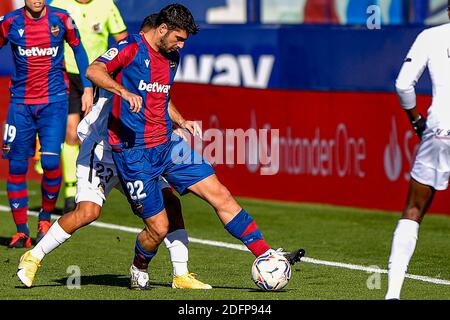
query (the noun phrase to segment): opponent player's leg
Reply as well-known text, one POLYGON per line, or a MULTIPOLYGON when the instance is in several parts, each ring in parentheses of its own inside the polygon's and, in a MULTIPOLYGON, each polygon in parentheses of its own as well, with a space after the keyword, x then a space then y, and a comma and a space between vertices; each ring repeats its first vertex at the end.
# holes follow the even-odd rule
POLYGON ((436 190, 444 190, 448 188, 448 182, 450 174, 450 142, 446 138, 442 139, 438 136, 432 128, 428 128, 424 133, 411 173, 411 179, 408 192, 407 201, 401 218, 398 223, 394 232, 388 266, 388 291, 385 297, 387 299, 399 299, 401 290, 410 260, 414 252, 416 244, 418 238, 419 226, 422 220, 433 200, 436 190))
POLYGON ((182 289, 211 289, 211 286, 196 279, 193 273, 189 272, 188 267, 188 235, 185 229, 181 203, 178 197, 174 193, 166 181, 161 177, 160 185, 163 195, 164 205, 167 212, 169 223, 169 229, 164 241, 164 242, 169 253, 173 268, 173 276, 172 287, 182 289))
POLYGON ((31 246, 31 240, 29 236, 29 230, 27 225, 28 195, 26 180, 26 175, 28 168, 28 158, 34 154, 35 145, 36 127, 33 117, 33 111, 30 106, 24 105, 20 105, 11 102, 9 108, 7 120, 5 125, 3 145, 3 158, 9 160, 9 169, 7 181, 7 193, 13 217, 17 228, 17 232, 12 238, 9 244, 9 248, 22 248, 31 246))
POLYGON ((393 237, 388 265, 388 289, 385 299, 400 299, 400 294, 409 263, 415 250, 416 245, 418 238, 419 227, 422 220, 432 202, 435 193, 435 189, 411 179, 407 198, 407 202, 400 220, 398 222, 393 237))
POLYGON ((34 248, 23 255, 19 265, 17 274, 22 283, 29 287, 32 285, 37 271, 43 258, 70 238, 76 231, 84 226, 89 224, 98 219, 101 213, 101 208, 108 195, 114 186, 119 182, 115 174, 115 168, 111 160, 109 163, 100 161, 94 156, 100 154, 102 159, 111 159, 107 155, 103 155, 102 149, 99 145, 86 142, 82 147, 78 160, 77 169, 77 177, 78 185, 76 198, 77 204, 76 209, 72 212, 66 214, 53 223, 48 232, 34 248))
POLYGON ((65 202, 64 203, 64 213, 72 211, 75 206, 76 184, 76 162, 78 155, 80 142, 77 135, 77 127, 81 118, 81 107, 82 105, 81 100, 83 93, 83 87, 79 75, 75 74, 68 74, 69 82, 69 108, 66 134, 64 146, 62 152, 62 157, 63 179, 65 184, 64 195, 65 202))

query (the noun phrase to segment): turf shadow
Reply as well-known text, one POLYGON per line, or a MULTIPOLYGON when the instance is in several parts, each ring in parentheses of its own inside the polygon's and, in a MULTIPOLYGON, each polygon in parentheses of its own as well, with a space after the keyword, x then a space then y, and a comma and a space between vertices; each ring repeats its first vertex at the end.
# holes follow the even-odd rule
MULTIPOLYGON (((97 285, 106 286, 121 287, 125 287, 129 286, 130 281, 128 276, 121 274, 122 275, 112 274, 104 274, 102 275, 95 275, 81 276, 81 286, 86 285, 97 285)), ((62 285, 67 285, 68 276, 60 279, 54 280, 62 285)))
POLYGON ((8 246, 11 239, 11 237, 0 237, 0 246, 8 247, 6 246, 8 246))

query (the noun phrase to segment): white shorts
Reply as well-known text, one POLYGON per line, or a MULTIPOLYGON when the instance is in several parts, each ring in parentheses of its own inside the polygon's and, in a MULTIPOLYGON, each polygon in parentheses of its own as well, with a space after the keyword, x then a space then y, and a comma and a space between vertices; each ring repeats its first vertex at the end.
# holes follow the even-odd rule
MULTIPOLYGON (((81 145, 79 155, 77 159, 77 167, 76 171, 77 181, 77 192, 75 200, 77 203, 86 201, 95 203, 102 207, 112 189, 116 188, 123 193, 119 179, 117 175, 117 170, 112 158, 112 152, 109 147, 105 149, 103 140, 99 143, 95 141, 90 141, 88 137, 81 145)), ((167 182, 161 175, 158 182, 161 190, 171 186, 167 182)))
POLYGON ((419 183, 430 186, 437 190, 446 190, 448 187, 448 183, 450 175, 450 135, 447 135, 450 131, 441 129, 427 129, 424 133, 422 140, 419 146, 414 164, 411 173, 411 177, 419 183))

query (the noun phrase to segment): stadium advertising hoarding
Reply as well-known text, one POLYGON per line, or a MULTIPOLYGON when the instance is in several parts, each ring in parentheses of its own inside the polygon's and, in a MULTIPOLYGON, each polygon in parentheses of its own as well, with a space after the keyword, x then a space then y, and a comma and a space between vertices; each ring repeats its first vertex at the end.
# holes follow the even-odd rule
MULTIPOLYGON (((361 93, 306 91, 266 90, 185 84, 176 84, 173 88, 173 99, 188 117, 201 120, 205 138, 202 147, 196 146, 211 163, 219 163, 215 167, 221 179, 230 189, 232 193, 240 196, 278 200, 323 203, 398 211, 402 209, 406 195, 410 169, 419 140, 415 135, 403 111, 398 104, 398 99, 394 93, 361 93), (237 143, 237 139, 227 139, 227 135, 236 133, 240 128, 247 132, 245 145, 237 143), (237 155, 239 146, 245 154, 247 160, 240 164, 237 155), (262 136, 261 129, 277 130, 276 135, 262 136), (250 161, 261 156, 269 156, 269 161, 250 161), (257 140, 250 141, 253 129, 257 140), (268 146, 263 150, 257 150, 263 145, 268 146)), ((446 200, 450 191, 438 193, 430 211, 450 214, 450 206, 446 200)), ((418 99, 420 106, 427 106, 430 102, 430 97, 421 95, 418 99)))

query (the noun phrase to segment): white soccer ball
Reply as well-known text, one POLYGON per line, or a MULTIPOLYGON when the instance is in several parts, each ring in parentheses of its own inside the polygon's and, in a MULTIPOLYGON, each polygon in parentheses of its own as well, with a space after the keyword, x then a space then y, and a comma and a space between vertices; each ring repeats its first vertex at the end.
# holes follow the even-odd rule
POLYGON ((289 263, 286 258, 279 254, 273 252, 269 252, 260 256, 256 258, 252 266, 252 278, 256 285, 260 288, 267 291, 278 291, 284 288, 288 283, 291 277, 291 267, 289 263))

